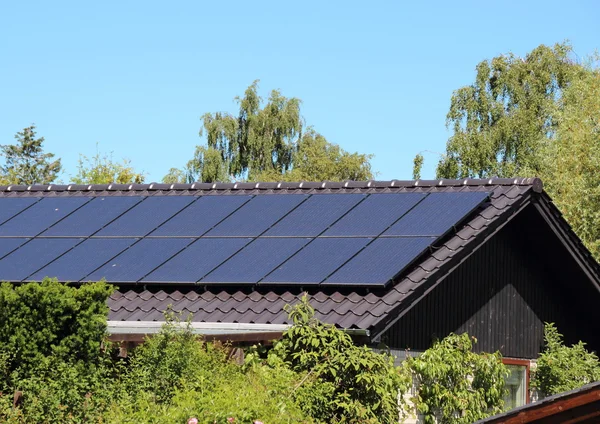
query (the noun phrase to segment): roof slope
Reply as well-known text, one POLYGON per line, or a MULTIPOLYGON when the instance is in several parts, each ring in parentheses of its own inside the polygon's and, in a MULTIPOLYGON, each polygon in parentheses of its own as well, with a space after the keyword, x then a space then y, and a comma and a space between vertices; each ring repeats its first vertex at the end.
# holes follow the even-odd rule
MULTIPOLYGON (((345 286, 324 286, 304 287, 297 285, 281 287, 267 286, 223 286, 149 285, 119 284, 122 291, 115 292, 109 300, 110 320, 143 321, 163 320, 163 311, 171 304, 173 310, 192 313, 194 322, 286 323, 287 315, 283 309, 284 304, 296 302, 304 290, 308 291, 318 318, 343 328, 369 329, 374 334, 380 334, 394 322, 400 311, 407 309, 485 241, 535 198, 542 201, 550 219, 561 221, 560 216, 547 197, 542 196, 542 185, 539 179, 517 178, 516 179, 409 181, 382 181, 331 183, 292 183, 178 184, 63 186, 18 186, 0 187, 0 197, 34 197, 73 198, 83 196, 155 196, 209 195, 314 194, 330 193, 341 194, 412 193, 489 193, 489 200, 427 250, 413 263, 384 287, 345 286)), ((598 272, 597 265, 563 221, 561 230, 592 277, 597 279, 598 272)))
MULTIPOLYGON (((443 242, 385 291, 372 291, 367 294, 364 290, 346 291, 333 288, 328 290, 308 291, 310 303, 315 309, 317 318, 343 328, 374 329, 379 326, 379 333, 394 321, 397 309, 406 304, 407 299, 418 296, 433 276, 444 273, 455 257, 469 253, 475 247, 478 236, 487 234, 502 223, 517 210, 524 206, 532 192, 541 192, 541 181, 537 179, 494 179, 488 180, 381 182, 350 183, 346 185, 337 183, 306 183, 273 185, 269 190, 284 190, 288 193, 324 191, 337 193, 410 192, 491 192, 491 201, 486 208, 477 212, 471 219, 443 242)), ((173 310, 193 313, 193 321, 268 323, 278 324, 287 323, 287 314, 282 307, 287 303, 295 303, 302 295, 301 291, 255 291, 249 292, 212 289, 204 290, 181 290, 171 293, 146 290, 141 293, 133 291, 114 293, 109 304, 111 311, 110 320, 160 320, 167 305, 172 305, 173 310)), ((257 191, 246 185, 229 186, 217 185, 213 189, 257 191)))

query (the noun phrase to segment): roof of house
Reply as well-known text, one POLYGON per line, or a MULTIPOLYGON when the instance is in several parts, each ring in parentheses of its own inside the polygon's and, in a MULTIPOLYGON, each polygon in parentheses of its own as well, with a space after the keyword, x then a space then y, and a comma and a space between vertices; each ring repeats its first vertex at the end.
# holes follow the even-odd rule
POLYGON ((479 421, 476 424, 557 423, 570 423, 591 424, 600 422, 600 380, 573 390, 557 394, 540 400, 479 421))
POLYGON ((109 276, 121 288, 109 299, 110 321, 161 321, 167 307, 192 314, 195 322, 282 324, 288 321, 283 305, 296 302, 304 291, 308 292, 317 317, 342 328, 367 329, 380 335, 406 310, 521 210, 533 201, 598 288, 598 266, 543 191, 541 180, 532 178, 467 180, 272 183, 162 184, 38 186, 0 186, 0 198, 22 199, 13 211, 6 208, 0 214, 0 236, 5 242, 0 248, 0 280, 27 281, 62 273, 67 267, 75 278, 61 278, 72 281, 85 281, 109 276), (249 261, 269 267, 271 279, 262 276, 252 281, 228 281, 226 272, 219 277, 190 281, 188 273, 202 267, 213 270, 229 258, 243 252, 247 241, 241 242, 233 254, 214 242, 230 238, 258 240, 257 238, 285 239, 296 246, 279 249, 254 249, 254 253, 234 263, 243 264, 249 261), (263 203, 236 221, 235 212, 220 220, 214 206, 198 219, 174 222, 171 216, 189 205, 190 196, 214 196, 211 201, 234 212, 249 199, 260 199, 263 203), (405 194, 388 198, 404 201, 411 197, 408 209, 397 205, 396 215, 391 214, 383 228, 373 229, 370 214, 380 213, 373 209, 360 212, 356 206, 367 198, 383 199, 379 194, 405 194), (428 195, 438 193, 454 193, 449 204, 435 201, 415 212, 408 228, 420 227, 416 234, 405 228, 387 236, 388 232, 428 195), (330 257, 325 240, 329 231, 346 240, 330 249, 356 244, 333 263, 320 257, 330 257), (325 201, 302 214, 298 205, 319 194, 345 195, 340 202, 325 201), (293 266, 285 266, 305 246, 318 240, 324 247, 293 266), (163 210, 148 208, 146 212, 135 215, 130 212, 142 198, 154 200, 163 210), (40 197, 60 218, 51 218, 29 206, 40 197), (212 237, 211 244, 196 253, 180 254, 195 241, 212 237), (90 197, 97 197, 96 208, 82 219, 73 212, 82 209, 90 197), (371 274, 351 264, 356 257, 366 259, 357 263, 374 263, 371 274), (138 261, 155 265, 151 273, 135 274, 138 261), (343 216, 351 233, 335 233, 335 225, 343 216), (126 238, 135 239, 143 253, 127 257, 132 250, 126 238), (34 255, 24 247, 41 244, 52 247, 34 255), (413 247, 393 249, 400 238, 410 239, 413 247), (62 263, 78 246, 77 262, 62 263), (207 264, 198 260, 220 255, 221 259, 207 264), (247 216, 254 216, 259 223, 249 222, 247 216), (443 228, 435 228, 438 221, 444 221, 443 228), (413 246, 416 239, 424 240, 421 245, 413 246), (326 270, 309 277, 321 267, 326 270), (400 254, 408 249, 408 259, 400 254), (270 213, 280 207, 280 213, 270 213))

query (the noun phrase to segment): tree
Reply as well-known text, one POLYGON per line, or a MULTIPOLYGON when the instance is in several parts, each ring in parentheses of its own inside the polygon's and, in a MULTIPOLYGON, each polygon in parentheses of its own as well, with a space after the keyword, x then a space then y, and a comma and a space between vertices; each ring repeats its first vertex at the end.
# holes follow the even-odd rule
POLYGON ((587 72, 585 76, 575 81, 565 90, 561 99, 561 111, 558 117, 558 126, 555 140, 542 150, 542 168, 539 175, 543 180, 545 188, 565 218, 597 259, 600 260, 600 191, 600 72, 587 72))
POLYGON ((541 45, 522 59, 510 54, 479 63, 475 84, 458 89, 453 95, 447 121, 454 131, 447 144, 447 150, 437 166, 437 178, 445 178, 537 176, 544 181, 546 190, 572 227, 596 258, 600 260, 600 188, 600 75, 596 58, 592 58, 586 63, 577 63, 570 58, 571 48, 568 44, 558 44, 551 48, 541 45))
POLYGON ((548 396, 575 389, 592 382, 600 380, 600 363, 598 356, 585 350, 585 343, 580 342, 570 347, 564 345, 563 337, 553 323, 545 323, 545 348, 537 360, 537 366, 533 374, 532 386, 538 388, 544 395, 548 396))
POLYGON ((417 180, 421 178, 421 172, 424 161, 424 156, 420 153, 418 153, 415 157, 413 163, 413 180, 417 180))
POLYGON ((272 170, 258 173, 251 180, 256 181, 317 181, 368 180, 373 178, 370 162, 371 155, 347 152, 338 145, 327 141, 322 135, 310 128, 302 136, 292 157, 293 168, 281 173, 272 170))
POLYGON ((355 153, 348 153, 335 144, 330 143, 310 127, 304 132, 305 124, 300 112, 301 101, 296 98, 287 98, 276 90, 272 90, 265 105, 258 94, 258 81, 254 81, 247 89, 243 97, 235 98, 240 108, 237 116, 222 112, 204 114, 201 118, 203 125, 200 131, 200 136, 206 135, 207 144, 196 148, 194 156, 183 170, 171 169, 168 175, 163 178, 163 182, 189 182, 198 181, 209 182, 239 180, 259 181, 371 179, 372 175, 369 161, 372 156, 355 153))
POLYGON ((453 134, 448 141, 446 153, 437 166, 437 178, 464 178, 471 177, 486 178, 494 176, 507 177, 523 174, 538 175, 542 169, 540 158, 540 150, 555 137, 559 122, 557 115, 560 111, 560 100, 564 90, 588 71, 586 67, 573 61, 570 57, 572 47, 565 42, 551 48, 541 45, 522 58, 511 54, 503 55, 478 63, 475 83, 453 92, 450 109, 447 115, 447 125, 452 128, 453 134))
POLYGON ((61 163, 60 159, 52 161, 54 154, 50 153, 43 153, 42 145, 44 141, 44 137, 36 138, 35 124, 25 128, 22 132, 18 132, 15 136, 17 143, 13 145, 4 145, 0 146, 1 151, 5 161, 4 165, 0 167, 0 181, 3 184, 19 184, 23 185, 40 184, 45 184, 53 182, 57 177, 61 170, 61 163))
POLYGON ((143 183, 145 178, 143 174, 135 171, 131 165, 131 161, 124 159, 121 163, 113 161, 112 153, 109 155, 97 152, 95 156, 89 158, 83 155, 79 156, 78 171, 72 179, 75 184, 105 184, 116 183, 120 184, 135 183, 143 183))

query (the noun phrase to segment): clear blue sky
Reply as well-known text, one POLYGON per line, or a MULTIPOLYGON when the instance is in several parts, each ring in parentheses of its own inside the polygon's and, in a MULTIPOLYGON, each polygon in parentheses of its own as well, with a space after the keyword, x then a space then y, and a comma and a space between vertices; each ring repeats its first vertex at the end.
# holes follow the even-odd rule
MULTIPOLYGON (((170 167, 182 167, 202 140, 198 136, 200 114, 211 111, 237 111, 233 98, 258 78, 264 98, 272 88, 279 88, 285 96, 302 98, 305 120, 318 131, 347 150, 374 153, 373 166, 380 179, 410 179, 414 154, 422 150, 443 151, 448 135, 444 123, 452 91, 473 81, 476 63, 510 51, 522 55, 540 44, 553 44, 569 38, 581 59, 600 47, 600 1, 425 2, 373 1, 238 1, 216 2, 194 1, 21 1, 0 3, 0 144, 12 144, 14 133, 34 122, 46 140, 45 149, 62 158, 65 170, 61 178, 66 183, 75 172, 79 153, 93 155, 99 142, 100 150, 131 159, 133 166, 147 173, 147 181, 159 181, 170 167)), ((433 177, 436 157, 427 153, 423 177, 433 177)))

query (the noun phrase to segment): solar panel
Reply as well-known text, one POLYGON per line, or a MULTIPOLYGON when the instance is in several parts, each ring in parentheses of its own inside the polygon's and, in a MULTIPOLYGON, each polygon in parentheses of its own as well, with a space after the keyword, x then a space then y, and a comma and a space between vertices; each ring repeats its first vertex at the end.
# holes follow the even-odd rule
POLYGON ((261 283, 284 283, 293 284, 298 283, 315 284, 319 283, 336 270, 340 266, 354 255, 372 239, 368 238, 319 238, 310 243, 303 249, 289 259, 261 281, 261 283))
POLYGON ((206 234, 209 236, 235 236, 248 237, 257 236, 266 230, 287 214, 309 196, 306 195, 260 195, 253 198, 247 203, 209 232, 206 234))
POLYGON ((192 239, 184 238, 161 238, 159 239, 143 239, 129 248, 100 268, 89 275, 84 277, 84 280, 98 281, 104 278, 110 282, 136 282, 152 271, 159 264, 168 260, 192 241, 192 239))
POLYGON ((94 233, 132 207, 144 198, 140 196, 113 196, 109 197, 96 197, 64 219, 44 232, 41 236, 88 236, 94 233))
POLYGON ((258 238, 202 279, 202 282, 213 283, 213 282, 226 283, 256 283, 275 268, 308 243, 312 239, 306 238, 258 238))
POLYGON ((37 281, 42 280, 45 276, 56 278, 60 281, 68 281, 75 282, 79 281, 96 269, 117 255, 138 240, 134 238, 89 238, 53 262, 43 268, 27 279, 37 281))
POLYGON ((462 220, 479 205, 488 198, 488 193, 482 192, 443 192, 439 193, 431 193, 413 209, 391 227, 383 234, 386 236, 441 236, 462 220))
POLYGON ((246 238, 200 238, 177 255, 154 271, 141 281, 146 282, 185 282, 192 283, 196 282, 247 244, 252 239, 246 238))
POLYGON ((372 194, 343 217, 323 234, 325 236, 377 236, 426 197, 426 194, 420 193, 383 193, 381 194, 372 194))
POLYGON ((316 236, 321 233, 362 200, 366 198, 366 195, 360 194, 319 194, 312 196, 295 209, 279 222, 265 233, 266 236, 316 236))
POLYGON ((0 279, 3 281, 21 281, 64 253, 83 240, 78 238, 42 238, 38 239, 34 239, 25 244, 0 260, 0 279))
MULTIPOLYGON (((5 256, 12 251, 26 242, 30 240, 29 238, 0 238, 0 259, 5 256)), ((2 281, 1 276, 0 277, 0 281, 2 281)))
POLYGON ((0 224, 6 221, 22 211, 26 208, 30 206, 39 200, 38 198, 27 197, 29 198, 0 198, 0 224))
POLYGON ((55 197, 51 198, 44 198, 0 226, 0 236, 34 236, 40 233, 66 216, 90 200, 90 197, 71 197, 67 198, 61 197, 55 197))
POLYGON ((239 195, 237 196, 203 196, 161 226, 150 234, 152 236, 199 236, 203 234, 240 207, 253 196, 239 195))
POLYGON ((112 236, 129 237, 144 236, 166 221, 197 198, 192 196, 159 196, 155 197, 148 197, 98 232, 95 236, 112 236))
POLYGON ((435 239, 431 237, 413 237, 395 238, 379 238, 375 240, 332 275, 325 280, 323 284, 342 285, 358 284, 363 285, 384 285, 402 271, 424 252, 435 239))

